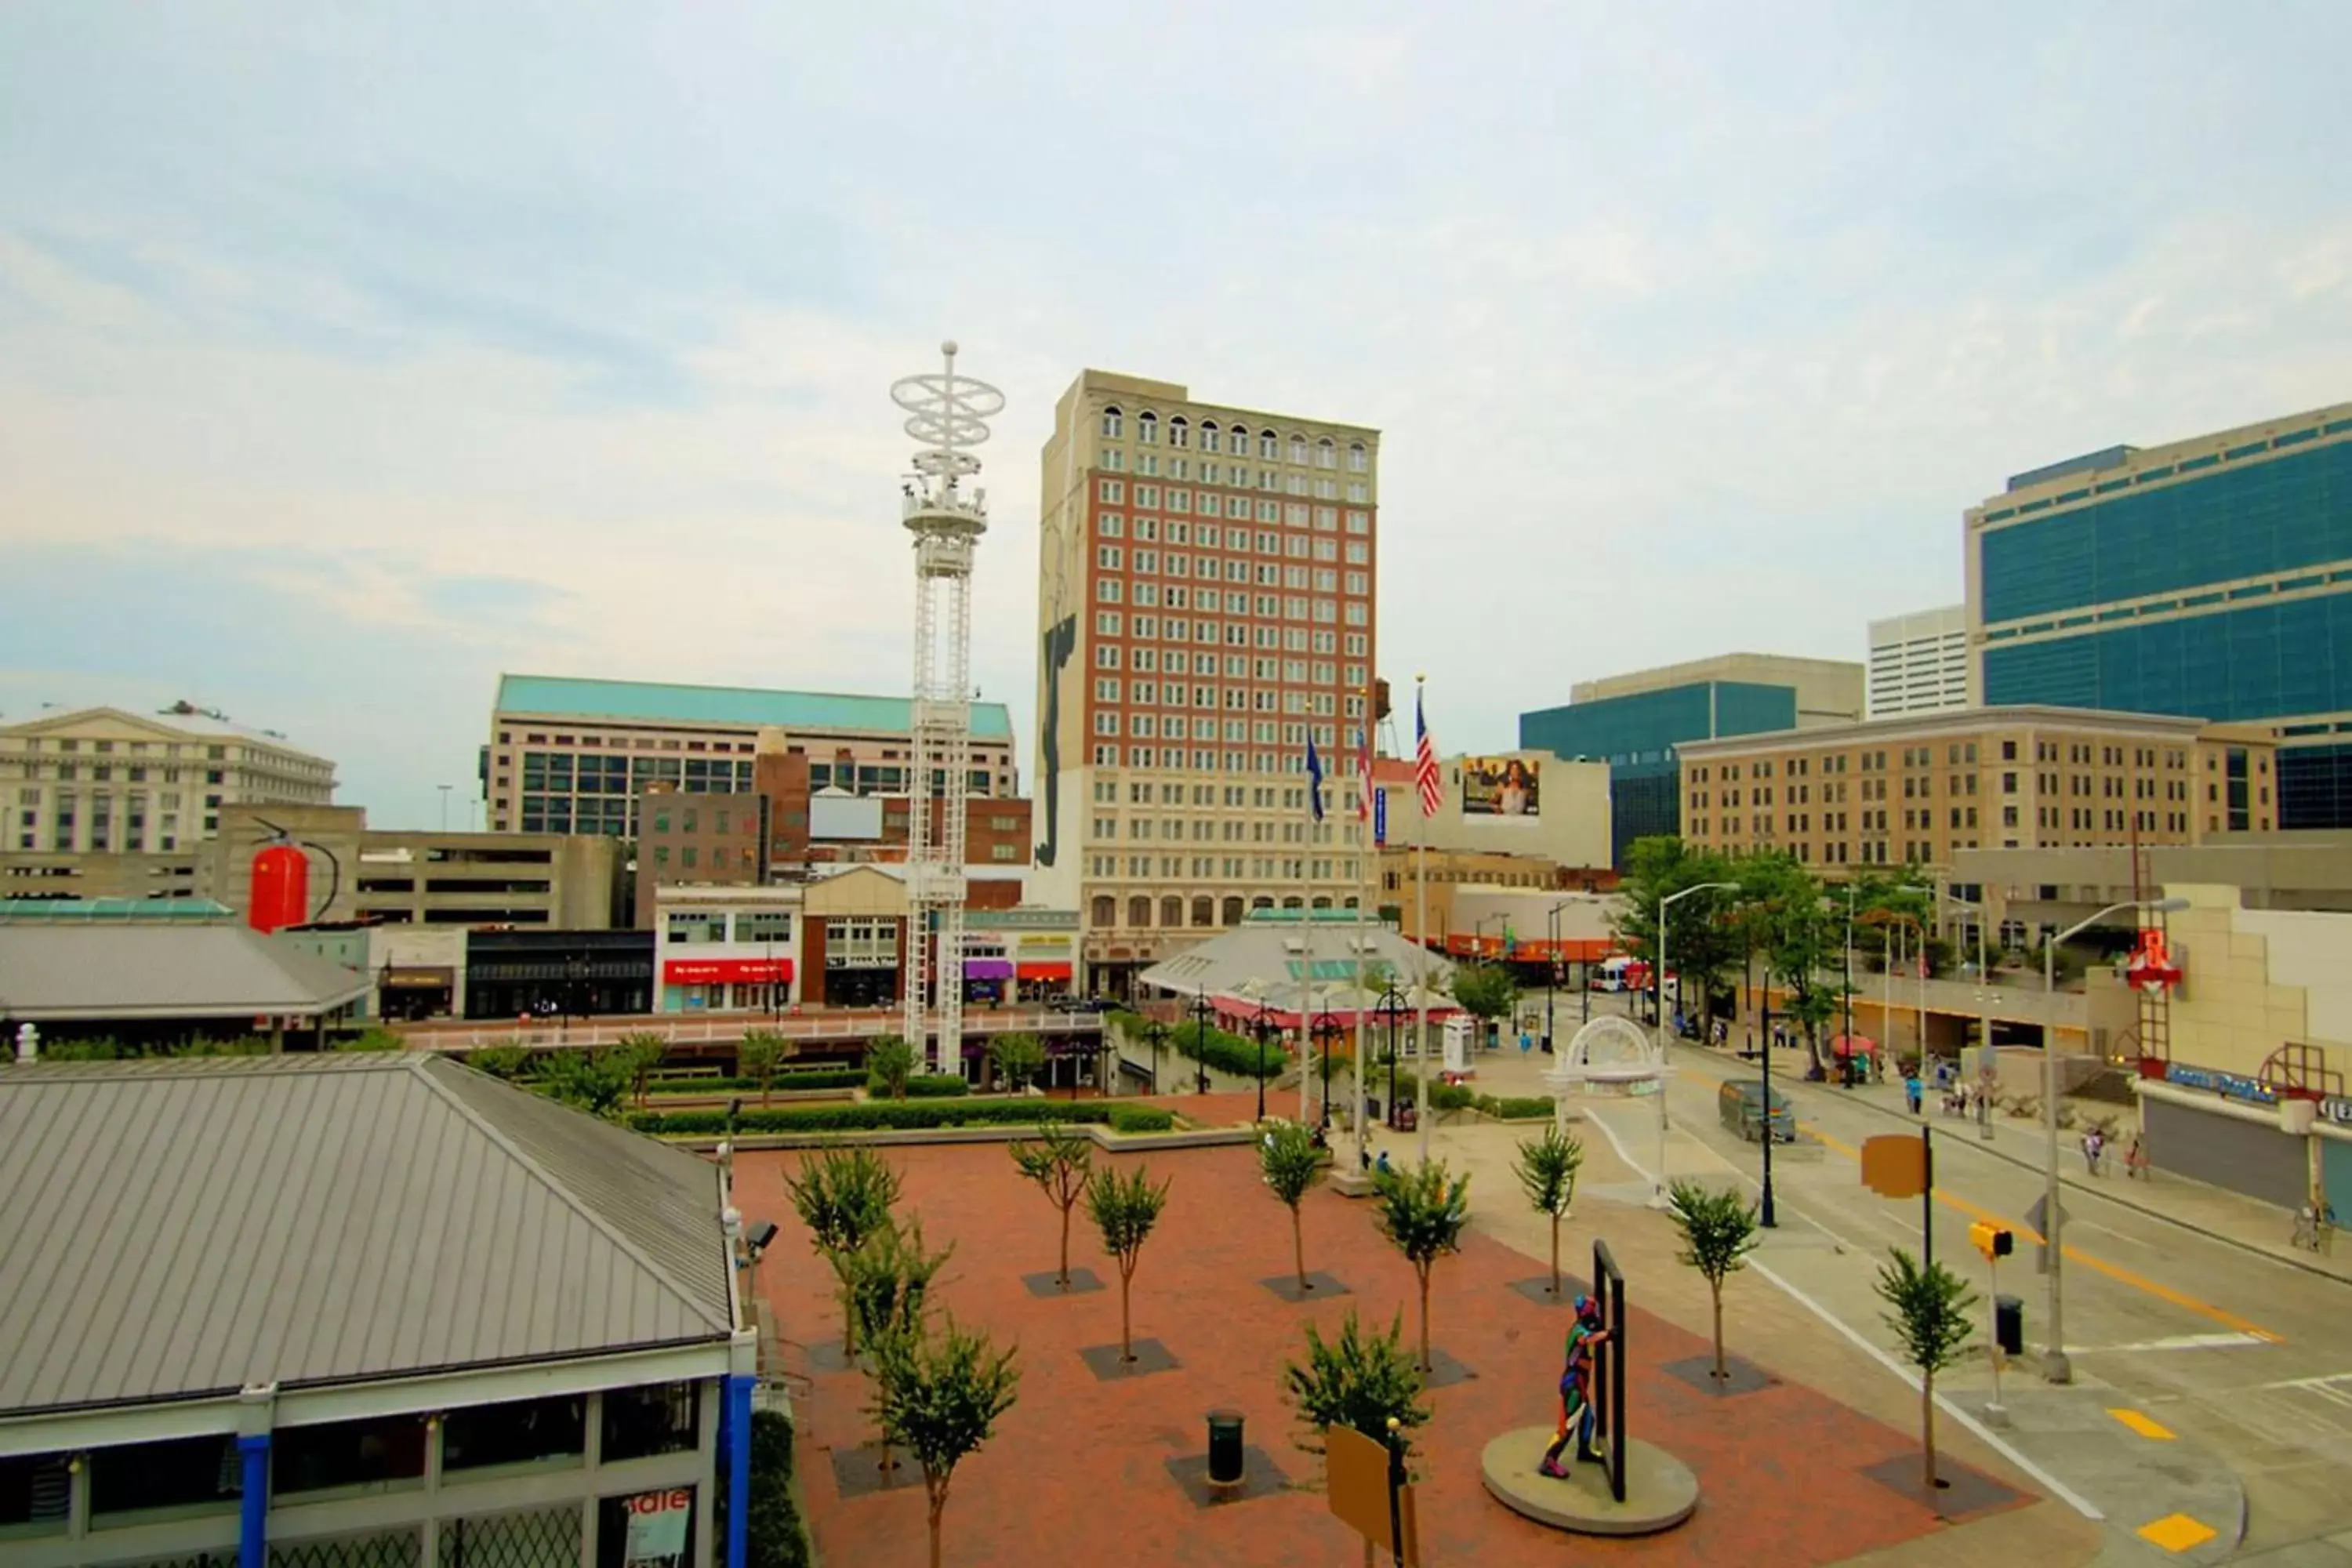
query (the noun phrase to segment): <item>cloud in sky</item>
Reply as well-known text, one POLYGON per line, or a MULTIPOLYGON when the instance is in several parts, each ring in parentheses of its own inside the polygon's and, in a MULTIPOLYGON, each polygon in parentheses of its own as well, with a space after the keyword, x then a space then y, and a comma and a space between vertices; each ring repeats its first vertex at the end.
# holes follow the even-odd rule
POLYGON ((431 820, 439 783, 468 784, 499 669, 891 691, 906 681, 911 593, 894 492, 908 452, 886 390, 951 334, 1010 402, 987 456, 994 514, 974 593, 976 676, 1033 735, 1036 454, 1060 390, 1086 364, 1183 381, 1202 396, 1383 429, 1382 669, 1428 672, 1441 741, 1492 748, 1577 679, 1738 647, 1858 658, 1865 618, 1959 598, 1959 512, 2016 470, 2120 440, 2150 443, 2345 398, 2352 352, 2352 218, 2341 203, 2339 81, 2352 11, 2318 2, 2242 16, 2191 6, 1557 5, 1114 7, 382 5, 289 10, 220 0, 164 8, 24 0, 0 13, 0 712, 56 701, 204 700, 335 755, 352 798, 392 824, 431 820))

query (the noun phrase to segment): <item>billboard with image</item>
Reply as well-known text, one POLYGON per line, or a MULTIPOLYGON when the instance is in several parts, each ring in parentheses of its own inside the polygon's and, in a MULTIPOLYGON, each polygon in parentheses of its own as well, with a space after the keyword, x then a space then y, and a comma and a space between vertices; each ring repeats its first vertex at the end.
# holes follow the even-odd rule
POLYGON ((1539 816, 1539 760, 1511 757, 1465 757, 1461 764, 1464 816, 1533 819, 1539 816))

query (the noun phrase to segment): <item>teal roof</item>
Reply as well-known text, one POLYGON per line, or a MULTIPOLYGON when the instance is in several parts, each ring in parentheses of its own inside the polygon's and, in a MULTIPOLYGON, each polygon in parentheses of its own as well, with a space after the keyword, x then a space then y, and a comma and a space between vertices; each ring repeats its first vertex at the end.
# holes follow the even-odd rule
MULTIPOLYGON (((850 730, 901 734, 911 730, 911 700, 902 698, 504 674, 500 678, 497 711, 617 720, 760 726, 807 731, 850 730)), ((971 703, 971 732, 978 738, 1011 741, 1013 733, 1008 708, 1003 703, 971 703)))
POLYGON ((223 904, 202 899, 141 899, 115 898, 48 900, 33 898, 0 900, 0 921, 217 921, 232 917, 234 911, 223 904))

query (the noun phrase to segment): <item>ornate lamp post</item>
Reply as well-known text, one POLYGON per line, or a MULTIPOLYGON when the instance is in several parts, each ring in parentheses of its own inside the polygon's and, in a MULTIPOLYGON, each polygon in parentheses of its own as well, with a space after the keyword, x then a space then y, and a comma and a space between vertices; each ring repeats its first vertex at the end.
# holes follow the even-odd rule
POLYGON ((1210 1005, 1207 992, 1204 986, 1196 995, 1194 1009, 1196 1026, 1196 1092, 1204 1096, 1209 1090, 1205 1064, 1205 1044, 1209 1026, 1210 1005))
POLYGON ((1265 1059, 1268 1037, 1273 1028, 1270 1002, 1261 997, 1253 1028, 1257 1046, 1256 1080, 1257 1097, 1256 1120, 1262 1123, 1265 1118, 1265 1059))
POLYGON ((1388 1026, 1389 1080, 1386 1122, 1392 1129, 1396 1127, 1396 1096, 1397 1034, 1401 1015, 1404 1008, 1404 994, 1392 979, 1384 989, 1378 1008, 1386 1016, 1388 1026))
POLYGON ((1320 1043, 1320 1067, 1322 1085, 1321 1126, 1328 1131, 1330 1125, 1328 1096, 1330 1084, 1330 1056, 1333 1044, 1341 1032, 1341 1026, 1331 1014, 1326 1012, 1318 1016, 1312 1031, 1320 1043))

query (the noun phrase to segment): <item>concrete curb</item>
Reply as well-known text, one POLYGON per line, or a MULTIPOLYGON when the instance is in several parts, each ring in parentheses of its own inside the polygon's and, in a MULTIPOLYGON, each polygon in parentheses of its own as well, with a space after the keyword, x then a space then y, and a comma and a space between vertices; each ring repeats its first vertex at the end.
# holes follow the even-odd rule
MULTIPOLYGON (((2112 1191, 2107 1184, 2094 1184, 2062 1170, 2060 1177, 2062 1189, 2081 1192, 2200 1237, 2223 1243, 2243 1252, 2342 1285, 2352 1286, 2344 1275, 2292 1255, 2279 1253, 2255 1242, 2207 1227, 2112 1191)), ((2044 1166, 1979 1140, 1969 1139, 1962 1145, 2036 1174, 2043 1173, 2044 1166)), ((1902 1110, 1857 1095, 1841 1101, 1860 1107, 1907 1126, 1917 1126, 1921 1122, 1902 1110)))
MULTIPOLYGON (((734 1140, 737 1151, 800 1149, 858 1144, 889 1146, 1007 1142, 1040 1136, 1042 1124, 1006 1123, 966 1128, 878 1129, 816 1132, 741 1133, 734 1140)), ((1104 1125, 1055 1123, 1085 1134, 1105 1152, 1142 1152, 1253 1143, 1258 1134, 1254 1127, 1244 1126, 1119 1135, 1104 1125)), ((659 1138, 673 1146, 701 1153, 714 1153, 723 1137, 707 1134, 682 1134, 659 1138)))

